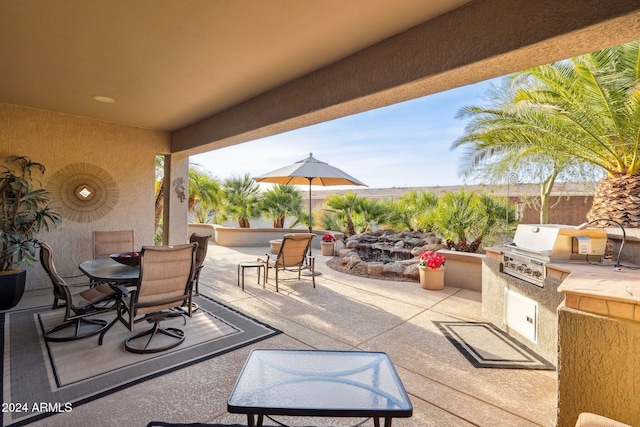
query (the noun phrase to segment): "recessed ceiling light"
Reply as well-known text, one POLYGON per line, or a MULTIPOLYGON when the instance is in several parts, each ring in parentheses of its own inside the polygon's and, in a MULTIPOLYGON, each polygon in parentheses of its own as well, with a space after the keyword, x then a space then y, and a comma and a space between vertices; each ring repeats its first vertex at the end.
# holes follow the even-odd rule
POLYGON ((115 103, 115 99, 111 97, 99 95, 95 95, 91 98, 98 102, 106 103, 110 104, 115 103))

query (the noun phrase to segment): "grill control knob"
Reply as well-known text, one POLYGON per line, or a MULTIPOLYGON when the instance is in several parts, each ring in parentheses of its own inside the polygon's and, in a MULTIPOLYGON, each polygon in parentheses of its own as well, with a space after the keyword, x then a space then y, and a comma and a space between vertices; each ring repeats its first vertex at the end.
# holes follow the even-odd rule
POLYGON ((517 269, 517 270, 521 272, 524 271, 524 270, 526 266, 526 264, 522 264, 518 266, 517 269))
POLYGON ((527 268, 524 269, 524 273, 530 275, 532 274, 532 269, 527 267, 527 268))
POLYGON ((533 276, 535 277, 539 277, 543 274, 539 271, 535 270, 534 272, 533 270, 533 276))

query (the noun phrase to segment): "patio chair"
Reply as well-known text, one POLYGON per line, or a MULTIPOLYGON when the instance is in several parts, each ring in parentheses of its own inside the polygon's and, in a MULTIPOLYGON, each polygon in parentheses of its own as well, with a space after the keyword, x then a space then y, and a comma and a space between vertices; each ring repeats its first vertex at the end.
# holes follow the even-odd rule
POLYGON ((282 243, 275 260, 268 254, 266 259, 257 259, 265 264, 264 283, 268 283, 269 269, 275 269, 276 289, 277 293, 279 289, 279 270, 298 271, 298 281, 301 277, 301 271, 305 269, 310 271, 314 289, 315 287, 314 258, 307 256, 311 242, 315 234, 311 233, 290 233, 283 236, 282 243))
POLYGON ((193 289, 195 290, 195 294, 199 296, 199 281, 200 273, 203 267, 204 262, 206 258, 208 247, 208 243, 211 237, 210 235, 206 236, 193 233, 190 237, 190 243, 197 242, 198 246, 196 253, 196 261, 194 277, 194 284, 193 289))
POLYGON ((53 249, 47 244, 40 241, 40 260, 43 267, 52 282, 54 291, 54 310, 58 305, 58 300, 64 301, 65 313, 63 323, 52 328, 45 332, 44 336, 47 341, 59 342, 76 340, 86 338, 100 333, 109 327, 107 320, 97 319, 89 319, 89 317, 112 310, 116 303, 115 292, 109 284, 97 282, 77 283, 67 283, 63 277, 59 275, 53 261, 53 249), (65 334, 60 332, 73 327, 73 334, 65 334))
POLYGON ((93 258, 106 258, 115 253, 132 252, 134 251, 134 230, 127 230, 123 231, 93 231, 93 258))
POLYGON ((162 328, 160 322, 169 318, 182 317, 186 326, 186 314, 191 318, 192 310, 192 288, 195 269, 195 254, 198 246, 197 242, 183 245, 169 246, 143 246, 141 253, 140 274, 137 288, 124 296, 118 308, 118 319, 133 332, 135 323, 146 321, 153 324, 151 328, 128 338, 125 342, 125 349, 130 352, 142 354, 160 352, 176 347, 184 341, 185 335, 183 330, 172 327, 162 328), (151 345, 152 341, 158 334, 163 336, 156 339, 160 344, 151 345), (148 336, 145 344, 139 344, 139 340, 148 336))

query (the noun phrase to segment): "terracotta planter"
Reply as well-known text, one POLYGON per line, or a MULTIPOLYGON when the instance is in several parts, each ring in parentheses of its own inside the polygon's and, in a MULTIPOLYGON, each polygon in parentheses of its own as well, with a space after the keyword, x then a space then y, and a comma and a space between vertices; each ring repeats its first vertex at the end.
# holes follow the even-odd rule
POLYGON ((334 256, 334 252, 335 244, 334 242, 321 242, 321 255, 324 256, 334 256))
POLYGON ((19 272, 0 274, 0 310, 6 310, 12 308, 18 304, 22 297, 25 289, 26 277, 26 270, 19 270, 19 272))
POLYGON ((436 269, 432 269, 423 267, 419 267, 420 281, 421 286, 423 289, 434 290, 439 290, 443 289, 444 285, 444 277, 445 267, 441 267, 436 269))

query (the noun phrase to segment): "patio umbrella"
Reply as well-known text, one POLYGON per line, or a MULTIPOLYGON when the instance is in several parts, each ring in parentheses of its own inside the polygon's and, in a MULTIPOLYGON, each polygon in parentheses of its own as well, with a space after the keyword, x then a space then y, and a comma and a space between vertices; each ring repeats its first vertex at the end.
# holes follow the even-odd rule
POLYGON ((311 217, 311 185, 327 186, 346 185, 366 186, 367 185, 349 175, 341 170, 314 158, 311 152, 309 157, 289 165, 273 171, 253 178, 256 182, 263 182, 290 185, 309 185, 309 232, 312 232, 311 217))

